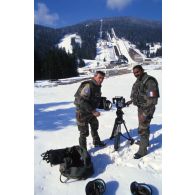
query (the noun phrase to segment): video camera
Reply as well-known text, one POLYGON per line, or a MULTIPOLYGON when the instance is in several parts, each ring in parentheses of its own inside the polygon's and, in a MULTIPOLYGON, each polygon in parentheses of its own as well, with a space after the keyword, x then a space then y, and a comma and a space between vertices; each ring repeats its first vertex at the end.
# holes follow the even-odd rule
POLYGON ((100 101, 98 108, 101 109, 103 109, 107 111, 111 109, 112 108, 112 104, 111 101, 107 100, 107 98, 106 97, 102 97, 101 96, 100 101))
POLYGON ((116 108, 122 109, 122 108, 127 106, 126 101, 125 103, 125 98, 122 97, 124 96, 115 96, 113 99, 112 97, 113 103, 114 104, 116 105, 116 108))

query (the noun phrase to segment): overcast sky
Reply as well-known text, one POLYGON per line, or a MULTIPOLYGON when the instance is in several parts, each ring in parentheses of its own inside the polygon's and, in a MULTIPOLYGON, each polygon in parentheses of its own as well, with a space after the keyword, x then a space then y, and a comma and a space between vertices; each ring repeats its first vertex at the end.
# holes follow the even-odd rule
POLYGON ((90 19, 99 19, 104 17, 121 16, 131 16, 144 19, 162 20, 162 0, 34 0, 34 15, 35 23, 38 24, 52 27, 57 28, 66 26, 74 24, 90 19))

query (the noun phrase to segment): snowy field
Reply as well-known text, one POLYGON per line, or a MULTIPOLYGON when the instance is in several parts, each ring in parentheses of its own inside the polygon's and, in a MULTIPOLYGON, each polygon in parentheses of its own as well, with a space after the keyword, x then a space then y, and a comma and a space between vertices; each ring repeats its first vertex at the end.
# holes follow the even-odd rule
MULTIPOLYGON (((78 141, 79 133, 76 125, 75 116, 74 95, 80 84, 80 82, 66 85, 60 85, 53 87, 34 87, 35 103, 35 114, 34 118, 35 122, 34 126, 35 130, 34 135, 34 168, 35 173, 34 184, 34 194, 39 195, 85 195, 85 187, 88 182, 96 178, 102 178, 106 183, 107 190, 104 195, 126 195, 130 194, 129 186, 131 182, 135 181, 150 184, 153 189, 153 195, 162 195, 162 170, 161 166, 162 158, 162 120, 161 116, 162 110, 161 97, 159 100, 154 117, 151 123, 151 129, 149 153, 148 155, 138 160, 133 159, 133 154, 137 152, 138 146, 134 144, 130 145, 128 141, 122 138, 120 148, 118 152, 114 151, 113 144, 113 140, 109 140, 116 116, 116 110, 115 106, 109 111, 105 111, 101 110, 101 115, 99 119, 100 126, 99 131, 100 138, 107 143, 106 147, 102 149, 94 148, 92 144, 92 139, 89 135, 87 142, 87 146, 93 162, 95 171, 94 175, 86 180, 72 182, 71 180, 66 184, 62 184, 59 179, 60 174, 58 165, 52 167, 44 161, 41 160, 41 153, 51 149, 56 149, 70 147, 74 145, 78 145, 78 141)), ((106 96, 110 100, 116 96, 122 96, 128 101, 132 85, 136 81, 132 73, 123 75, 110 77, 105 79, 102 86, 102 96, 106 96)), ((123 108, 126 125, 133 138, 137 140, 137 128, 138 124, 137 117, 137 108, 132 105, 129 107, 123 108)), ((155 70, 149 69, 147 73, 157 78, 161 92, 161 70, 155 70)), ((122 133, 126 134, 125 130, 122 125, 122 133)))

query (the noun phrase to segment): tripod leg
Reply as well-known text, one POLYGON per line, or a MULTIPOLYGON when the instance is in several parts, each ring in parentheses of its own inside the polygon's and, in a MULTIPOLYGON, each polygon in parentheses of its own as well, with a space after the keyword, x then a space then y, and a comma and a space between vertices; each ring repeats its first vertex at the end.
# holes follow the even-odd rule
POLYGON ((114 149, 117 151, 120 146, 120 139, 121 129, 121 125, 118 125, 116 131, 116 133, 114 139, 114 149))
POLYGON ((123 124, 127 133, 128 137, 128 139, 132 142, 130 144, 132 145, 134 142, 134 140, 130 135, 126 126, 125 121, 123 121, 123 124))
POLYGON ((115 121, 112 133, 110 139, 114 138, 115 132, 117 128, 117 123, 115 118, 115 121))

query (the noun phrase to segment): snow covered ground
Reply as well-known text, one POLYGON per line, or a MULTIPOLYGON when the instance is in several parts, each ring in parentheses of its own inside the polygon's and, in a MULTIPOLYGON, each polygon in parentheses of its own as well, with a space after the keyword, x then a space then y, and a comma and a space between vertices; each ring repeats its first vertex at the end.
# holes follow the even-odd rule
MULTIPOLYGON (((106 67, 107 66, 103 63, 99 64, 101 65, 96 65, 99 63, 95 60, 84 60, 86 64, 86 66, 81 68, 78 68, 78 72, 80 73, 79 77, 74 77, 61 79, 51 80, 37 80, 34 85, 36 87, 55 87, 59 85, 64 85, 82 81, 90 78, 94 75, 94 71, 95 72, 98 70, 104 71, 106 74, 106 75, 115 75, 119 74, 120 70, 127 70, 125 71, 130 72, 132 71, 132 67, 119 65, 120 66, 116 65, 110 69, 106 67), (113 73, 114 71, 114 74, 113 73)), ((158 64, 142 65, 145 70, 158 70, 162 68, 162 67, 161 63, 158 64)), ((156 59, 157 62, 160 62, 161 59, 156 59)))
POLYGON ((73 52, 73 48, 71 42, 71 41, 74 37, 76 43, 78 43, 81 47, 82 42, 81 37, 75 33, 76 34, 70 34, 66 35, 63 37, 58 45, 59 48, 65 48, 65 49, 67 53, 71 53, 73 52))
MULTIPOLYGON (((104 195, 123 195, 130 194, 129 187, 130 183, 134 181, 140 182, 144 182, 151 185, 155 195, 162 195, 162 176, 161 172, 162 150, 162 120, 161 115, 162 111, 161 104, 161 97, 159 100, 154 117, 151 123, 151 129, 149 154, 143 158, 138 160, 133 159, 133 155, 138 149, 137 145, 130 145, 128 141, 122 138, 120 148, 118 152, 114 151, 113 144, 113 140, 109 140, 111 135, 114 122, 116 115, 116 110, 115 106, 109 111, 105 111, 101 110, 101 115, 99 118, 100 125, 99 130, 100 137, 108 144, 104 149, 93 148, 91 136, 88 137, 88 147, 94 166, 95 171, 94 175, 86 180, 79 181, 62 184, 59 180, 59 165, 52 167, 44 161, 41 160, 41 153, 51 149, 58 149, 78 145, 78 141, 79 133, 76 125, 75 116, 74 95, 80 83, 80 82, 66 85, 60 85, 53 87, 35 87, 34 92, 35 100, 34 115, 35 127, 34 138, 34 194, 39 195, 78 195, 76 194, 85 195, 85 187, 88 182, 96 178, 102 178, 106 183, 107 190, 104 195)), ((122 96, 127 100, 129 99, 130 91, 135 79, 132 73, 106 78, 103 83, 102 90, 102 96, 106 96, 110 100, 116 96, 122 96)), ((123 108, 125 121, 128 129, 134 139, 137 139, 137 128, 138 124, 137 117, 137 111, 136 107, 131 105, 130 107, 123 108)), ((157 78, 161 90, 161 70, 154 70, 148 68, 147 73, 157 78)), ((125 130, 122 126, 122 133, 126 134, 125 130)))

